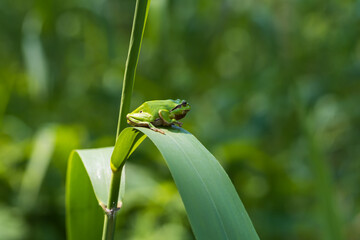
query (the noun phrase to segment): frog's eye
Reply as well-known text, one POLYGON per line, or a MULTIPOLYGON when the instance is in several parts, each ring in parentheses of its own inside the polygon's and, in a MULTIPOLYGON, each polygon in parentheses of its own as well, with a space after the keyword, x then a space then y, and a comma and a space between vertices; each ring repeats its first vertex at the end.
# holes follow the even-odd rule
POLYGON ((141 111, 140 109, 139 113, 143 113, 142 109, 141 111))
POLYGON ((186 100, 185 102, 184 100, 182 103, 183 106, 186 106, 187 104, 186 100))

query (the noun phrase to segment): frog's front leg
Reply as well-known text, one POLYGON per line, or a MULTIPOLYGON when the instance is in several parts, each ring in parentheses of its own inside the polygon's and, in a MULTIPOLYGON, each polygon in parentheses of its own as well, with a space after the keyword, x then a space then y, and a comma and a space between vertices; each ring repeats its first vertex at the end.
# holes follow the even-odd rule
POLYGON ((165 135, 165 132, 155 127, 152 123, 144 121, 139 120, 134 118, 130 116, 127 116, 128 123, 133 126, 147 127, 156 132, 158 132, 165 135))
POLYGON ((171 119, 170 114, 171 113, 167 110, 165 110, 161 109, 160 111, 159 109, 159 115, 161 119, 162 119, 165 126, 170 126, 174 124, 177 124, 180 128, 182 125, 182 123, 178 121, 175 120, 177 119, 171 119))

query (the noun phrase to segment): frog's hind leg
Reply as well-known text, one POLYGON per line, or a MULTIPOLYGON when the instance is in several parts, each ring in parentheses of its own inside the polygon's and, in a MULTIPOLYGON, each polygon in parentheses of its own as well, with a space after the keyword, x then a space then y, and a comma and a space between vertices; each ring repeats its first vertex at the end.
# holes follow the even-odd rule
POLYGON ((127 117, 128 123, 133 126, 142 127, 147 127, 156 132, 158 132, 165 135, 165 132, 157 128, 151 123, 149 122, 141 121, 132 117, 128 116, 127 117))
POLYGON ((129 116, 128 114, 127 116, 127 120, 128 124, 129 124, 133 126, 145 127, 149 127, 148 122, 144 122, 129 116))

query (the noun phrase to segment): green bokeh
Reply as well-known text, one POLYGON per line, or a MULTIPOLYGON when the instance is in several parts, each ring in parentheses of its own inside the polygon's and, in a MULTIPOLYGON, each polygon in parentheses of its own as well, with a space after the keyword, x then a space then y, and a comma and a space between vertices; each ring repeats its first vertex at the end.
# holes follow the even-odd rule
MULTIPOLYGON (((321 202, 321 172, 315 163, 321 163, 331 180, 331 192, 338 223, 345 239, 356 239, 360 234, 360 137, 360 29, 360 2, 349 0, 281 1, 227 0, 220 1, 168 0, 152 0, 139 61, 132 102, 132 110, 146 100, 180 98, 190 102, 192 109, 184 120, 184 128, 190 131, 216 156, 231 178, 259 234, 261 239, 328 239, 330 231, 321 202)), ((114 144, 122 81, 135 1, 96 0, 34 1, 2 0, 0 6, 0 239, 65 239, 64 187, 67 159, 72 149, 110 146, 114 144)), ((146 140, 134 155, 132 164, 141 177, 131 176, 118 222, 118 226, 124 239, 193 239, 192 234, 179 196, 159 152, 146 140)))

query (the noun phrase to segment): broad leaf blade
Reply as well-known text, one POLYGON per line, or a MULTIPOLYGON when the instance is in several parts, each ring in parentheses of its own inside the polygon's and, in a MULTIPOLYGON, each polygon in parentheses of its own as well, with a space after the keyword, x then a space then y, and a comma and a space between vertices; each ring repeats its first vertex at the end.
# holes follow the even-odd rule
MULTIPOLYGON (((100 203, 107 204, 111 173, 110 162, 111 157, 121 165, 123 160, 127 158, 147 135, 159 149, 167 163, 178 188, 186 209, 192 228, 197 239, 258 239, 257 234, 235 189, 227 175, 221 166, 211 153, 190 133, 180 128, 164 129, 165 135, 158 133, 147 128, 125 128, 123 137, 126 141, 118 141, 115 147, 119 151, 113 154, 113 148, 107 148, 84 150, 79 150, 72 155, 69 162, 67 193, 67 219, 68 235, 70 239, 87 236, 92 239, 100 233, 102 225, 101 208, 96 204, 95 195, 100 203), (145 134, 144 136, 136 135, 135 129, 145 134)), ((119 201, 123 194, 124 188, 122 184, 119 201)))
POLYGON ((101 239, 103 219, 103 212, 99 205, 107 206, 111 177, 111 171, 110 162, 115 163, 118 169, 123 165, 119 197, 121 202, 125 192, 125 169, 124 162, 140 144, 146 136, 140 132, 132 128, 126 128, 119 137, 114 149, 113 147, 105 148, 81 150, 74 151, 71 155, 68 164, 66 195, 67 227, 67 231, 68 239, 101 239))
POLYGON ((103 213, 97 201, 88 175, 78 153, 74 150, 69 159, 67 172, 66 195, 66 215, 67 239, 71 240, 84 239, 101 239, 103 219, 103 213))
POLYGON ((146 128, 136 127, 150 138, 160 151, 168 165, 171 173, 178 188, 187 212, 192 228, 197 239, 259 239, 248 215, 235 189, 228 176, 213 155, 190 133, 180 128, 164 129, 165 135, 158 133, 146 128))
POLYGON ((110 163, 110 159, 114 148, 112 147, 107 148, 90 149, 82 150, 76 150, 83 163, 89 177, 96 196, 98 202, 106 205, 109 193, 111 173, 110 163))
MULTIPOLYGON (((111 176, 110 159, 113 152, 113 147, 73 151, 68 162, 66 193, 66 213, 67 235, 67 239, 73 240, 82 239, 101 239, 103 223, 104 213, 99 204, 106 205, 108 197, 111 176)), ((120 190, 119 200, 120 202, 125 192, 124 180, 125 174, 123 169, 121 191, 120 190)))

